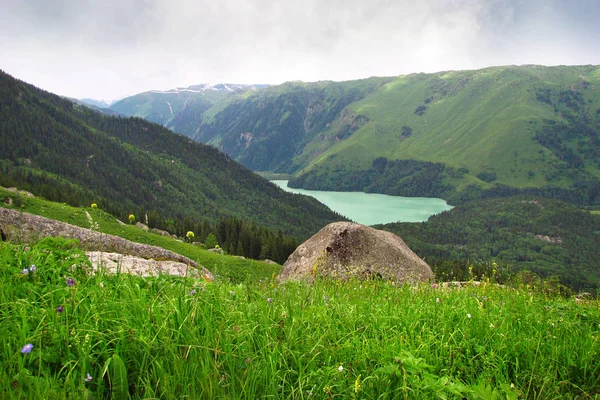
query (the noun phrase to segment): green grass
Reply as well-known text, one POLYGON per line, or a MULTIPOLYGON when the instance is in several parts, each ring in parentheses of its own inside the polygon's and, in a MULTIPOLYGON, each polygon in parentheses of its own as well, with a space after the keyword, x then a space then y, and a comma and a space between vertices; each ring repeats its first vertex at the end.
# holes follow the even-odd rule
POLYGON ((397 287, 387 282, 349 282, 321 281, 313 286, 292 283, 278 286, 271 280, 243 284, 214 283, 162 276, 148 279, 125 275, 86 275, 86 262, 79 251, 65 241, 48 239, 28 248, 0 243, 0 395, 0 399, 127 398, 249 399, 253 398, 320 399, 421 399, 426 398, 517 399, 599 398, 600 309, 596 301, 583 302, 546 296, 527 287, 512 289, 489 285, 459 289, 434 288, 430 285, 397 287), (20 353, 26 343, 34 346, 29 354, 20 353), (36 271, 23 274, 21 269, 36 265, 36 271), (67 284, 66 277, 76 280, 72 287, 67 284))
POLYGON ((101 210, 90 207, 84 208, 72 207, 68 205, 48 201, 38 197, 29 197, 16 194, 0 187, 0 205, 6 208, 10 208, 87 228, 91 227, 87 214, 91 216, 97 230, 104 233, 118 236, 135 242, 162 247, 192 259, 208 269, 221 279, 229 279, 236 282, 265 279, 279 273, 280 266, 267 264, 261 261, 245 259, 212 253, 197 246, 174 239, 145 231, 135 226, 122 224, 113 216, 101 210), (4 200, 9 197, 14 201, 13 206, 7 206, 4 200))

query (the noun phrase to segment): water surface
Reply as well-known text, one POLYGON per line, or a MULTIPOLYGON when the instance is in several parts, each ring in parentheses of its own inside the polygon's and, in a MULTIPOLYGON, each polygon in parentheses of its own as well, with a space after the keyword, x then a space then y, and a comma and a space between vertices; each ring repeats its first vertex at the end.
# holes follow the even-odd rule
POLYGON ((452 208, 445 200, 437 198, 406 197, 360 192, 341 192, 295 189, 287 187, 288 180, 273 180, 272 182, 288 192, 297 193, 311 196, 335 211, 356 222, 366 225, 394 222, 419 222, 426 221, 430 216, 452 208))

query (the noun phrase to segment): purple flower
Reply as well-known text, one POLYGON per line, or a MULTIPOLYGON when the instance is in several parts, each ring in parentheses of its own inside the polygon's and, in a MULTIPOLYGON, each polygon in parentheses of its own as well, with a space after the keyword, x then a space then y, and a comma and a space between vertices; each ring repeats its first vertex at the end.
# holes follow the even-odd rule
POLYGON ((36 267, 35 265, 31 265, 29 269, 29 272, 34 273, 36 271, 36 267))
POLYGON ((230 291, 230 295, 233 296, 235 295, 235 291, 231 290, 233 291, 230 291))
POLYGON ((436 283, 435 283, 431 285, 432 289, 436 289, 440 286, 436 283))
POLYGON ((33 347, 33 345, 29 343, 30 344, 26 344, 21 350, 21 353, 24 354, 30 353, 32 351, 33 347))
POLYGON ((72 278, 66 278, 66 284, 71 287, 75 285, 75 280, 72 278))
POLYGON ((61 313, 64 311, 64 307, 62 305, 60 306, 56 309, 56 312, 61 313))
POLYGON ((88 373, 87 372, 85 379, 85 381, 86 383, 92 381, 93 377, 88 373))
POLYGON ((191 293, 188 294, 192 295, 196 294, 197 291, 195 289, 189 292, 191 293))
POLYGON ((29 273, 29 269, 26 268, 21 271, 22 275, 27 275, 29 273))
POLYGON ((269 303, 272 303, 273 299, 269 297, 269 299, 268 297, 266 301, 269 303))

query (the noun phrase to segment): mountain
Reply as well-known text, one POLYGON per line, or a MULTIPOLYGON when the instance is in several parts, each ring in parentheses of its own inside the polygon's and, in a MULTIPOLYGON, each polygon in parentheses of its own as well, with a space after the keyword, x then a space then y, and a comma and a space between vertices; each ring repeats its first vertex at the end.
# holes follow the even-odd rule
POLYGON ((86 107, 103 114, 110 116, 123 116, 123 115, 109 108, 97 105, 95 104, 104 104, 93 100, 90 102, 82 100, 71 98, 65 97, 69 100, 78 105, 86 107))
POLYGON ((83 99, 78 99, 78 101, 85 104, 103 109, 110 108, 111 105, 117 101, 96 100, 96 99, 85 98, 83 99))
POLYGON ((600 200, 600 68, 596 66, 570 66, 548 67, 528 65, 495 67, 472 71, 454 71, 342 82, 290 83, 228 97, 187 118, 188 124, 173 125, 172 129, 196 140, 214 145, 244 165, 254 170, 295 174, 289 185, 308 189, 365 191, 397 195, 442 197, 457 204, 472 198, 529 192, 533 192, 583 204, 598 204, 600 200))
POLYGON ((187 121, 190 117, 194 120, 213 105, 233 95, 256 91, 268 87, 266 85, 221 84, 201 84, 182 88, 178 88, 166 91, 154 90, 125 98, 112 104, 110 108, 123 115, 140 117, 152 122, 168 127, 177 132, 189 129, 187 121))
POLYGON ((431 217, 426 223, 396 223, 376 226, 376 228, 388 230, 401 236, 408 246, 431 266, 439 280, 469 280, 473 273, 479 275, 483 272, 489 277, 501 272, 492 265, 496 261, 500 266, 513 265, 513 272, 526 269, 546 277, 555 275, 565 285, 578 291, 582 290, 596 292, 600 286, 600 248, 597 244, 600 237, 600 215, 596 212, 589 212, 568 204, 552 200, 529 197, 514 196, 509 198, 476 200, 431 217))
POLYGON ((293 195, 283 191, 215 149, 138 118, 109 117, 15 79, 0 70, 0 186, 15 186, 32 191, 49 199, 79 205, 95 202, 102 208, 124 219, 134 210, 138 216, 148 214, 150 219, 210 221, 215 222, 227 217, 236 217, 301 238, 307 237, 328 223, 342 218, 310 197, 293 195))

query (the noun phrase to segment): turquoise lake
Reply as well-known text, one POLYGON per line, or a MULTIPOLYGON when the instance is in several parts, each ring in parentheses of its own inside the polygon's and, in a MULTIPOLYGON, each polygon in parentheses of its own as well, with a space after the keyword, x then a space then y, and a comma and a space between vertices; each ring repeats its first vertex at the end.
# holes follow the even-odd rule
POLYGON ((313 197, 333 210, 360 224, 369 225, 394 222, 419 222, 426 221, 430 216, 452 208, 445 200, 437 198, 405 197, 359 192, 339 192, 310 190, 287 188, 287 180, 273 180, 272 182, 288 192, 308 195, 313 197))

